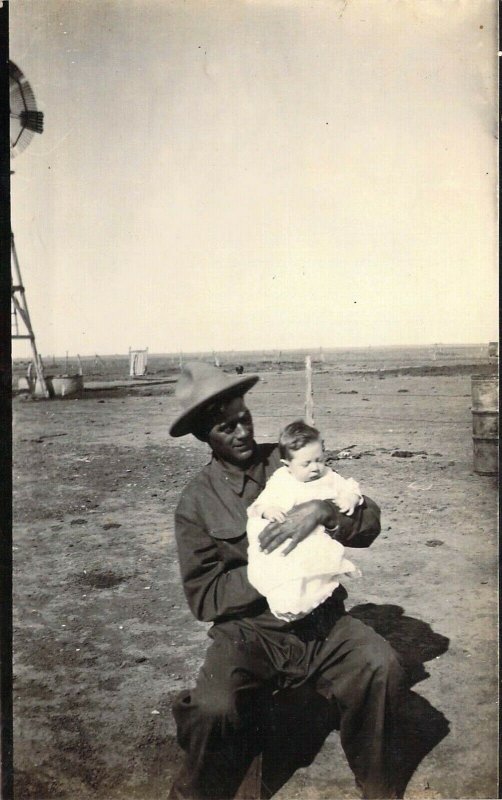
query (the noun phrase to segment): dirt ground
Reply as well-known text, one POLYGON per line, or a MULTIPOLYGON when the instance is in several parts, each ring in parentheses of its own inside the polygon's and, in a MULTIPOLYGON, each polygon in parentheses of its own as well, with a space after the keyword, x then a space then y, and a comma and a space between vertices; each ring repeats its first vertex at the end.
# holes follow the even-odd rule
MULTIPOLYGON (((170 709, 174 695, 194 680, 206 645, 206 625, 196 622, 188 611, 180 585, 173 533, 173 510, 182 487, 207 459, 206 448, 191 438, 170 440, 167 428, 176 411, 172 385, 146 386, 137 390, 88 391, 83 398, 35 402, 18 396, 14 400, 14 563, 14 665, 16 800, 64 798, 75 800, 155 800, 166 797, 170 780, 181 760, 170 709)), ((330 451, 348 447, 351 457, 334 464, 343 475, 355 477, 382 508, 383 532, 369 550, 348 551, 363 571, 363 578, 350 584, 348 607, 387 636, 409 667, 421 725, 437 743, 421 761, 405 793, 408 798, 496 798, 497 730, 497 481, 473 473, 470 378, 466 371, 448 375, 342 374, 325 369, 314 376, 316 419, 330 451)), ((278 799, 331 800, 358 796, 334 731, 311 766, 299 769, 274 797, 278 799)), ((303 415, 303 374, 270 371, 249 395, 258 441, 274 440, 282 424, 303 415)))

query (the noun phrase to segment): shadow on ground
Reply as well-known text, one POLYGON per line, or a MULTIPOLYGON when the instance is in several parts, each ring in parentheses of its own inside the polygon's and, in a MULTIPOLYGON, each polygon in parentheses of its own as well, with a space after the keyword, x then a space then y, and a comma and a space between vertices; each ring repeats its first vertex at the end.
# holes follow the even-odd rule
MULTIPOLYGON (((423 664, 447 651, 449 643, 447 638, 433 631, 427 623, 406 615, 401 607, 394 605, 362 604, 351 609, 350 614, 371 627, 388 641, 398 654, 407 678, 407 695, 403 704, 403 717, 400 723, 400 735, 401 751, 398 768, 397 783, 402 794, 421 760, 449 733, 449 723, 442 713, 421 696, 411 691, 411 687, 430 676, 423 664)), ((262 797, 270 798, 290 779, 295 771, 312 763, 329 733, 339 727, 338 709, 316 692, 311 683, 297 689, 282 692, 276 696, 271 715, 263 758, 262 785, 262 797)))
MULTIPOLYGON (((134 755, 125 761, 120 757, 124 742, 110 736, 106 747, 96 734, 95 721, 86 720, 82 702, 75 702, 68 713, 50 714, 46 721, 50 755, 34 772, 17 769, 15 779, 15 797, 19 800, 42 800, 46 798, 92 797, 96 800, 115 800, 157 798, 166 796, 174 773, 178 770, 183 754, 169 730, 170 707, 176 692, 172 690, 164 697, 159 716, 149 717, 136 742, 134 755)), ((433 631, 427 623, 407 616, 400 606, 366 604, 354 607, 349 613, 373 628, 391 644, 399 655, 408 679, 405 710, 400 728, 401 753, 397 781, 402 793, 421 761, 448 734, 448 722, 440 711, 410 688, 429 676, 423 664, 447 651, 449 643, 447 638, 433 631)), ((299 768, 309 766, 319 753, 329 733, 339 727, 338 707, 317 692, 314 684, 310 683, 293 690, 284 690, 275 695, 266 729, 263 756, 261 798, 270 798, 284 786, 299 768)), ((85 586, 114 586, 117 578, 110 573, 98 570, 87 573, 85 586)), ((53 649, 41 642, 34 651, 45 665, 53 649)), ((258 798, 258 791, 248 786, 238 797, 258 798)), ((113 675, 102 688, 117 690, 113 675)), ((40 687, 35 688, 40 700, 40 687)))

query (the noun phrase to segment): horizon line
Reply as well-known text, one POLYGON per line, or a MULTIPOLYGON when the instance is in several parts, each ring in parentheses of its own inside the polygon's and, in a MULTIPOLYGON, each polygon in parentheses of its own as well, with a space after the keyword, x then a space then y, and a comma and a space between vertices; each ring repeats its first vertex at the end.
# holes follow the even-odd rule
MULTIPOLYGON (((498 340, 493 340, 482 342, 435 342, 419 344, 368 345, 328 347, 318 346, 314 347, 284 348, 277 347, 221 350, 217 349, 205 350, 189 350, 151 351, 147 348, 130 348, 126 351, 120 352, 96 352, 84 354, 80 353, 50 354, 42 355, 42 358, 49 359, 81 358, 86 359, 100 357, 128 357, 130 350, 147 350, 149 357, 170 356, 175 358, 181 355, 187 357, 196 355, 210 357, 217 355, 242 354, 254 354, 261 353, 265 354, 282 353, 312 354, 346 351, 405 349, 426 349, 438 347, 466 348, 485 347, 498 340)), ((12 361, 20 361, 31 360, 31 356, 12 356, 12 361)))

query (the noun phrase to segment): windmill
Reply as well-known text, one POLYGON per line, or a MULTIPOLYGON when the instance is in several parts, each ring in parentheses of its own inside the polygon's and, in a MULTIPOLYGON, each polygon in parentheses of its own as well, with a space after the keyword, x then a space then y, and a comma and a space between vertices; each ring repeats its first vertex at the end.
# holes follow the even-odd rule
MULTIPOLYGON (((10 137, 10 149, 12 159, 20 154, 28 145, 35 133, 43 133, 43 113, 37 109, 34 95, 31 86, 21 71, 13 62, 9 60, 10 137)), ((35 337, 30 317, 13 235, 11 230, 11 268, 12 280, 11 287, 12 339, 30 339, 36 377, 41 397, 49 398, 49 394, 43 372, 43 364, 36 348, 35 337), (24 328, 20 330, 20 320, 24 328)))

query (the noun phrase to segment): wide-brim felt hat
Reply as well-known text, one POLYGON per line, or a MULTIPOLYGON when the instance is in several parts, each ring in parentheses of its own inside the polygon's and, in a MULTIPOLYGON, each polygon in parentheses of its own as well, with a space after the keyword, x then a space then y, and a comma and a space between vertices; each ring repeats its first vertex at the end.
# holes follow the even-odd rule
POLYGON ((171 425, 169 431, 171 436, 179 437, 193 432, 194 427, 204 407, 226 396, 243 395, 258 382, 259 376, 255 374, 244 376, 229 376, 216 367, 202 362, 188 362, 183 367, 176 386, 175 395, 183 410, 171 425))

